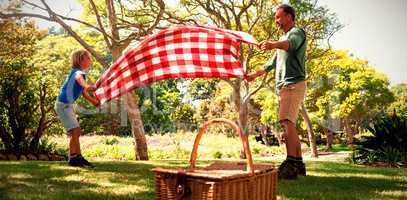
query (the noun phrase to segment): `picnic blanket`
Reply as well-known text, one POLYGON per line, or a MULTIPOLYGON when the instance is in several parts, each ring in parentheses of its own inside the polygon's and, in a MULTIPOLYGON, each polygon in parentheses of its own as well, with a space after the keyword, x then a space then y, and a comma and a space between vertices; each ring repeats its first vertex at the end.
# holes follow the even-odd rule
POLYGON ((102 75, 95 84, 96 88, 94 94, 101 104, 114 98, 122 95, 138 87, 158 81, 171 78, 243 78, 246 73, 239 62, 239 56, 240 43, 246 43, 252 45, 257 45, 256 40, 248 33, 204 26, 178 26, 162 30, 144 39, 133 46, 111 65, 102 75))

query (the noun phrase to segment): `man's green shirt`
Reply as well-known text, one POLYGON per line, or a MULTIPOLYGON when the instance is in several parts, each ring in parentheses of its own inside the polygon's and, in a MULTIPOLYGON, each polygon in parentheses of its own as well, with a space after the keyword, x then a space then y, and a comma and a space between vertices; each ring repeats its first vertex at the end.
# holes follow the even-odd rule
POLYGON ((281 37, 279 41, 283 41, 288 40, 289 44, 289 48, 288 51, 277 49, 273 57, 265 66, 265 71, 270 71, 276 67, 275 75, 276 81, 276 85, 277 89, 281 89, 283 86, 299 82, 305 80, 305 65, 306 43, 306 39, 305 32, 301 29, 297 27, 293 27, 293 28, 281 37))

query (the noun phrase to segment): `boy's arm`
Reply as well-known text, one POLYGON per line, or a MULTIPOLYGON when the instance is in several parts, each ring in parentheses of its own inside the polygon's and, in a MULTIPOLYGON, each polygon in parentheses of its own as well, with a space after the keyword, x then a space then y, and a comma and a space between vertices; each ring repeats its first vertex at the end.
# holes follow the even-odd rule
POLYGON ((90 86, 83 77, 83 76, 82 74, 78 74, 75 76, 75 80, 85 89, 83 90, 88 90, 88 89, 90 86))
POLYGON ((82 93, 82 94, 84 98, 95 106, 99 106, 100 103, 99 102, 96 98, 94 98, 88 94, 88 91, 91 91, 95 89, 94 86, 89 85, 83 77, 82 74, 79 74, 75 76, 75 78, 78 82, 84 89, 82 93))
POLYGON ((85 89, 82 94, 84 98, 95 106, 97 107, 101 104, 100 103, 97 99, 92 97, 89 95, 87 90, 85 89))

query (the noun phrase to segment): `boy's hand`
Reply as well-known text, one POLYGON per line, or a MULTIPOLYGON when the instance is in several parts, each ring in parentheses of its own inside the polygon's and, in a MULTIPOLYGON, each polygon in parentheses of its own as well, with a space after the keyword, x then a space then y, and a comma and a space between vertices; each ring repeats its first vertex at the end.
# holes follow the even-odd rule
POLYGON ((100 106, 100 102, 96 100, 95 99, 92 103, 95 107, 99 107, 100 106))
POLYGON ((96 90, 96 87, 93 85, 92 85, 88 87, 87 90, 87 91, 92 92, 96 90))

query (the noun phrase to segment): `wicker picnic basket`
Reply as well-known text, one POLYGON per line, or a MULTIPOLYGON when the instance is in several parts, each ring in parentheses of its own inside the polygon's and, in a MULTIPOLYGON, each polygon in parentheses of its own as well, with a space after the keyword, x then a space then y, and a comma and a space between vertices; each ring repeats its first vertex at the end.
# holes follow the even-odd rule
POLYGON ((276 199, 277 181, 277 170, 271 164, 253 164, 252 156, 250 150, 247 137, 242 133, 241 128, 232 121, 222 118, 218 118, 206 122, 201 129, 196 137, 191 155, 190 164, 189 169, 172 169, 154 168, 155 178, 156 200, 225 200, 272 200, 276 199), (197 154, 198 145, 203 134, 209 125, 216 123, 225 123, 231 126, 239 135, 241 139, 247 160, 247 163, 216 162, 204 168, 197 168, 195 165, 197 154))

